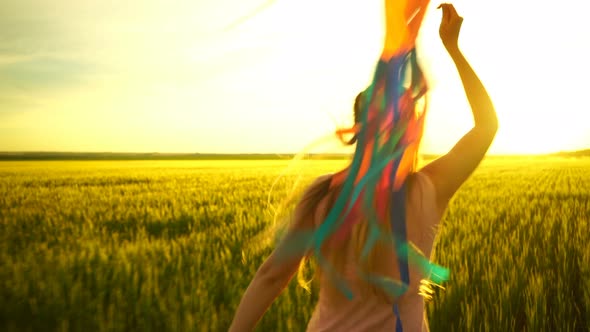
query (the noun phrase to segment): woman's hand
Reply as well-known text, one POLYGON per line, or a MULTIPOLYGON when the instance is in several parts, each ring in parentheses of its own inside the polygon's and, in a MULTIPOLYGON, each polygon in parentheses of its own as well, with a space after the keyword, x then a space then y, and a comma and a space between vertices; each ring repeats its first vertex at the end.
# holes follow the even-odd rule
POLYGON ((444 3, 440 5, 439 4, 438 9, 442 9, 442 17, 441 24, 439 30, 439 34, 444 46, 449 52, 458 50, 458 40, 459 34, 463 20, 463 17, 459 16, 453 5, 448 3, 444 3))

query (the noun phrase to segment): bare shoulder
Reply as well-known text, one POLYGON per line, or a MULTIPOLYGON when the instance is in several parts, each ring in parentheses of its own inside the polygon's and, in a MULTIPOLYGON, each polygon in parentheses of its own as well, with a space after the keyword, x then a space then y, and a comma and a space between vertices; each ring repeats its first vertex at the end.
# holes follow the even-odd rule
POLYGON ((438 216, 441 216, 444 212, 447 206, 446 202, 440 199, 436 187, 435 182, 429 172, 421 170, 411 173, 408 177, 409 190, 408 194, 414 195, 420 198, 421 204, 427 204, 431 206, 431 209, 435 209, 438 216))
POLYGON ((325 174, 318 177, 314 180, 313 184, 317 185, 332 178, 333 174, 329 173, 327 174, 325 174))
POLYGON ((326 196, 329 192, 332 176, 332 174, 326 174, 320 176, 313 180, 311 184, 305 189, 295 210, 296 220, 296 224, 301 228, 314 227, 315 225, 314 216, 319 204, 326 196))
POLYGON ((424 166, 420 171, 427 174, 432 181, 436 190, 438 203, 441 208, 447 205, 457 191, 476 169, 485 155, 496 133, 497 127, 478 127, 476 126, 460 139, 452 149, 446 154, 424 166))
POLYGON ((325 193, 329 188, 331 184, 332 174, 325 174, 316 178, 306 189, 303 195, 304 199, 305 198, 311 195, 312 196, 316 196, 321 193, 318 192, 323 192, 325 193))
POLYGON ((333 174, 326 174, 316 178, 314 182, 309 186, 306 195, 309 205, 309 210, 311 213, 311 217, 314 227, 318 227, 324 219, 327 213, 330 208, 334 193, 332 190, 332 184, 333 174))

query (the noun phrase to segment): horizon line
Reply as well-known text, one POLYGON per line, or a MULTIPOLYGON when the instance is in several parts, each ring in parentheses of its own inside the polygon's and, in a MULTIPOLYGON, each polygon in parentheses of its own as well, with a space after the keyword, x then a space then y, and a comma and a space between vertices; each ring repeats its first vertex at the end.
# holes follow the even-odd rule
MULTIPOLYGON (((70 151, 48 150, 24 150, 12 151, 8 150, 6 151, 0 151, 0 155, 5 156, 14 155, 57 155, 61 154, 66 155, 72 155, 76 154, 81 155, 152 155, 170 156, 172 155, 179 156, 234 156, 238 155, 249 156, 267 156, 271 155, 282 156, 311 155, 316 156, 328 155, 339 156, 351 156, 355 153, 333 152, 310 153, 276 152, 160 152, 156 151, 144 152, 138 152, 128 151, 124 152, 114 151, 70 151)), ((573 154, 586 153, 590 154, 590 148, 584 149, 564 151, 557 151, 541 153, 486 153, 486 156, 543 156, 559 154, 573 154)), ((446 153, 420 153, 421 156, 441 156, 446 153)))

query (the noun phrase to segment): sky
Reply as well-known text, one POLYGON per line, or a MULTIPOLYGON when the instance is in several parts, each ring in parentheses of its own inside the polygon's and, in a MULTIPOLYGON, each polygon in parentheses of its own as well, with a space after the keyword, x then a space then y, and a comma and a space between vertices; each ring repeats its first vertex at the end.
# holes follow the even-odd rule
MULTIPOLYGON (((299 152, 317 140, 330 135, 339 127, 352 126, 352 103, 357 93, 369 84, 383 44, 383 0, 129 0, 123 1, 3 0, 0 15, 0 151, 267 153, 299 152)), ((583 0, 511 0, 461 0, 453 3, 464 20, 459 45, 491 95, 501 124, 490 154, 539 153, 590 148, 590 103, 587 99, 590 73, 590 24, 583 0)), ((440 3, 432 1, 418 39, 418 55, 430 85, 429 106, 422 146, 423 153, 445 153, 473 126, 471 112, 455 69, 437 34, 442 12, 434 8, 440 3)), ((337 140, 317 146, 318 151, 331 150, 337 140)))

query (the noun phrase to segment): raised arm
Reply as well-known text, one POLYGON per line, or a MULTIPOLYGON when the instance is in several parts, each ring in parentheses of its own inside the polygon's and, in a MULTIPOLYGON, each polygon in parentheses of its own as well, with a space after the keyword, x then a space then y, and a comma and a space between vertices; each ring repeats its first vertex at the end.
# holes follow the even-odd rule
POLYGON ((443 4, 438 7, 442 8, 443 14, 439 32, 443 43, 455 64, 459 74, 469 103, 473 113, 474 127, 456 143, 454 147, 445 155, 425 166, 421 171, 429 175, 435 186, 437 197, 437 203, 440 209, 444 209, 454 194, 473 172, 482 160, 494 138, 498 127, 498 121, 493 104, 485 88, 459 49, 458 44, 458 37, 463 18, 458 15, 452 4, 443 4))

